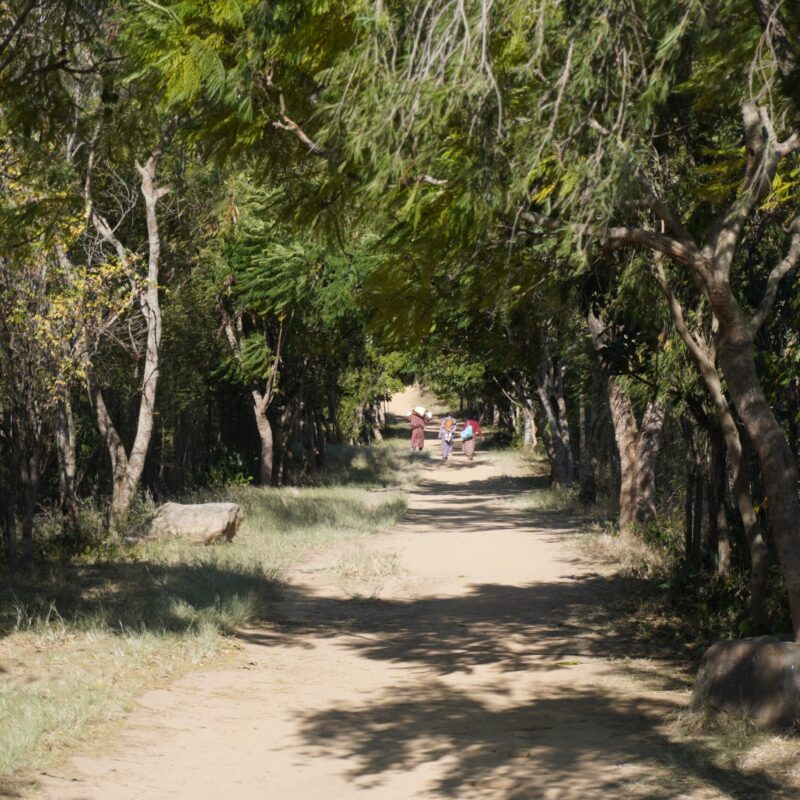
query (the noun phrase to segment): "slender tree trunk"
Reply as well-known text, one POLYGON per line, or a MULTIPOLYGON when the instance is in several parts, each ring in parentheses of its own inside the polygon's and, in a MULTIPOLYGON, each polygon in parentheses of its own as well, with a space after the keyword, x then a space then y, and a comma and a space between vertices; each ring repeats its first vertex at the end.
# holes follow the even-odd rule
POLYGON ((551 478, 553 473, 556 456, 555 448, 545 413, 542 404, 537 404, 535 413, 537 419, 537 423, 543 445, 551 467, 551 478))
POLYGON ((78 527, 78 504, 76 492, 76 434, 74 417, 70 401, 67 397, 60 399, 56 406, 54 420, 59 472, 59 486, 60 504, 64 528, 75 531, 78 527))
POLYGON ((287 401, 281 417, 281 449, 279 470, 277 483, 279 487, 285 484, 290 469, 293 458, 292 449, 292 440, 294 437, 294 426, 296 414, 296 405, 291 396, 287 401))
POLYGON ((299 419, 300 427, 300 438, 303 451, 303 465, 305 473, 310 473, 315 470, 317 463, 313 439, 313 423, 307 401, 303 399, 300 405, 299 419))
POLYGON ((619 457, 620 475, 619 508, 619 528, 624 531, 629 531, 634 528, 637 518, 637 467, 636 456, 638 428, 631 404, 629 400, 613 378, 609 377, 607 381, 610 410, 619 457))
POLYGON ((709 492, 709 549, 717 555, 717 574, 726 580, 730 578, 731 570, 731 550, 730 533, 727 516, 726 494, 727 478, 727 472, 726 453, 723 436, 717 427, 709 431, 711 447, 709 492))
POLYGON ((694 502, 694 492, 696 485, 694 478, 694 462, 692 456, 692 447, 689 441, 685 436, 689 435, 684 428, 684 435, 686 442, 685 466, 684 473, 685 494, 684 507, 684 549, 685 557, 688 563, 693 549, 693 537, 694 531, 693 516, 695 507, 694 502))
POLYGON ((24 502, 22 518, 23 554, 23 564, 27 567, 32 566, 33 556, 33 533, 36 507, 38 500, 40 481, 40 474, 39 455, 35 446, 22 456, 20 463, 20 476, 24 502))
POLYGON ((701 566, 702 556, 702 528, 704 501, 704 491, 705 483, 703 473, 701 452, 696 445, 694 455, 694 479, 695 483, 694 498, 695 504, 693 518, 693 533, 691 555, 691 562, 694 569, 699 570, 701 566))
MULTIPOLYGON (((111 458, 113 474, 113 494, 108 516, 109 527, 113 530, 119 529, 127 516, 141 479, 154 427, 154 413, 160 366, 160 350, 162 331, 162 322, 159 294, 160 241, 156 207, 159 199, 169 192, 169 187, 156 187, 156 171, 162 152, 163 142, 142 165, 137 162, 136 167, 141 179, 140 190, 144 199, 148 240, 148 266, 146 283, 139 296, 139 306, 146 325, 146 346, 136 431, 130 454, 127 454, 104 403, 101 390, 96 385, 93 393, 96 417, 111 458)), ((122 261, 131 262, 131 256, 106 221, 95 210, 90 210, 90 217, 101 236, 115 247, 122 261)))
POLYGON ((554 486, 567 487, 573 484, 574 468, 565 401, 563 395, 563 368, 555 363, 544 353, 537 375, 536 384, 541 406, 547 423, 549 444, 548 454, 551 464, 551 481, 554 486))
POLYGON ((596 488, 595 471, 596 463, 593 446, 594 440, 591 431, 592 426, 591 417, 591 410, 587 405, 585 395, 581 393, 579 399, 579 443, 580 451, 579 478, 580 492, 579 496, 582 503, 587 504, 594 504, 596 500, 596 488))
MULTIPOLYGON (((720 331, 719 360, 735 405, 758 458, 767 495, 767 506, 776 545, 788 591, 796 637, 800 638, 800 535, 800 504, 798 500, 798 477, 796 464, 785 436, 770 409, 757 375, 751 338, 737 334, 735 329, 729 333, 720 331)), ((752 580, 751 585, 754 620, 761 629, 769 625, 766 607, 768 571, 768 552, 753 511, 751 516, 745 522, 752 563, 752 580)), ((740 450, 739 455, 740 465, 734 477, 734 491, 738 501, 749 497, 749 488, 740 450)), ((752 500, 748 505, 752 510, 752 500)))
POLYGON ((259 473, 259 482, 261 486, 268 486, 272 485, 273 468, 274 446, 272 427, 268 418, 267 411, 264 407, 264 398, 260 393, 254 390, 252 394, 254 403, 254 414, 260 442, 259 473))
POLYGON ((10 413, 4 411, 0 420, 2 425, 0 442, 4 445, 0 451, 3 458, 0 468, 0 524, 2 524, 5 559, 9 572, 13 574, 16 570, 17 564, 17 518, 16 514, 17 496, 17 479, 16 470, 11 467, 15 459, 12 421, 10 413))
POLYGON ((377 442, 382 442, 384 438, 381 429, 381 406, 379 401, 374 407, 370 415, 371 429, 373 438, 377 442))
POLYGON ((636 445, 636 504, 635 517, 636 523, 641 525, 653 522, 656 518, 656 464, 665 417, 663 404, 658 401, 650 401, 647 405, 639 430, 636 445))

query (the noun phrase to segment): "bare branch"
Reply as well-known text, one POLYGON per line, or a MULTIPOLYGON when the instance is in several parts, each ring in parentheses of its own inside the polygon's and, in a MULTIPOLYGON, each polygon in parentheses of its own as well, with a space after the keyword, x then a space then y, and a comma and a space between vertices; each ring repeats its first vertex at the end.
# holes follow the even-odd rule
POLYGON ((329 157, 325 150, 318 144, 293 120, 287 115, 283 92, 279 96, 280 112, 282 121, 271 121, 272 126, 276 128, 294 133, 307 147, 310 153, 322 157, 329 157))
POLYGON ((766 289, 758 308, 749 322, 750 328, 753 335, 759 330, 766 320, 773 306, 781 280, 796 266, 800 257, 800 214, 794 218, 789 228, 791 235, 789 248, 785 258, 773 268, 768 278, 766 289))
POLYGON ((668 281, 665 269, 661 258, 656 257, 654 260, 653 271, 665 297, 673 318, 676 329, 685 345, 692 355, 700 368, 713 368, 713 362, 709 359, 709 354, 688 327, 683 314, 683 310, 668 281))
POLYGON ((775 3, 770 0, 751 0, 751 4, 759 18, 768 45, 775 57, 781 76, 785 79, 790 79, 794 77, 798 66, 797 51, 797 45, 793 40, 791 35, 780 12, 781 2, 775 3))

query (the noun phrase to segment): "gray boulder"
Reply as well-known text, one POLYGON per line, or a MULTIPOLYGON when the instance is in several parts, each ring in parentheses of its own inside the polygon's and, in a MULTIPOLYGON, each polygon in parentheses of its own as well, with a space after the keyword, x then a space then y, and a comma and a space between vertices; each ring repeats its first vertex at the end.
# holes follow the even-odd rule
POLYGON ((717 642, 704 655, 695 683, 692 704, 694 708, 725 712, 733 715, 746 717, 761 728, 788 728, 800 721, 800 645, 774 637, 763 637, 717 642))
POLYGON ((143 533, 145 537, 163 537, 174 536, 205 544, 210 544, 223 540, 230 541, 234 538, 243 519, 242 507, 235 503, 211 503, 186 505, 172 502, 168 502, 159 507, 145 525, 143 533))

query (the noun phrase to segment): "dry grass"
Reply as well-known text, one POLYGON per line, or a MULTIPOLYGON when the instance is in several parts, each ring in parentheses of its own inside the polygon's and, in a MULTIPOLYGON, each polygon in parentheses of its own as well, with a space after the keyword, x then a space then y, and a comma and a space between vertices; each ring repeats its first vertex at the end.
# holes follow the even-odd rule
POLYGON ((749 784, 753 789, 749 796, 776 800, 800 797, 800 742, 795 735, 778 733, 760 730, 747 720, 733 717, 714 717, 691 711, 683 711, 674 715, 665 727, 670 739, 697 752, 702 752, 710 767, 732 771, 742 775, 742 788, 749 784), (771 791, 765 793, 759 787, 763 775, 769 776, 772 782, 782 787, 779 792, 771 791))
POLYGON ((624 575, 638 578, 659 579, 668 575, 674 565, 674 558, 669 552, 652 546, 635 534, 600 525, 593 525, 588 535, 581 540, 585 553, 594 559, 614 567, 624 575))
POLYGON ((347 550, 336 560, 331 569, 343 591, 350 596, 356 598, 376 598, 388 579, 400 577, 403 573, 398 554, 394 552, 379 551, 361 546, 357 546, 347 550))
MULTIPOLYGON (((232 500, 242 504, 246 518, 234 542, 207 548, 176 539, 144 542, 125 550, 103 548, 75 563, 54 562, 41 566, 36 574, 10 583, 0 594, 0 796, 14 772, 39 768, 98 725, 118 716, 145 687, 177 673, 231 646, 229 636, 239 627, 269 618, 273 603, 278 599, 284 570, 331 543, 367 536, 392 526, 406 511, 403 489, 414 474, 397 446, 363 451, 339 454, 345 467, 324 477, 328 485, 281 489, 238 487, 202 492, 194 500, 232 500)), ((340 565, 342 570, 372 581, 392 573, 396 566, 389 555, 340 565)))

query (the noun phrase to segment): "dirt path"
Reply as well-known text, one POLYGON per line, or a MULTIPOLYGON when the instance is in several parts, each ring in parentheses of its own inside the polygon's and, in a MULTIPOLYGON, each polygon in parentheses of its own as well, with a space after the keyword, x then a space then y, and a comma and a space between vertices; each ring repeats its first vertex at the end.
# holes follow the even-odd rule
POLYGON ((665 718, 687 701, 686 688, 658 678, 658 669, 648 662, 624 660, 626 643, 600 633, 593 623, 609 579, 577 555, 574 532, 558 516, 515 511, 507 499, 530 482, 508 459, 484 455, 471 465, 457 457, 447 466, 432 460, 411 500, 408 518, 400 527, 354 548, 353 558, 391 565, 390 573, 361 582, 371 592, 377 579, 383 583, 376 599, 352 597, 353 579, 342 589, 342 548, 332 550, 294 573, 277 625, 243 633, 241 658, 228 668, 195 673, 143 697, 103 756, 74 757, 71 769, 45 779, 41 796, 59 800, 159 800, 163 798, 249 800, 465 798, 573 800, 592 798, 738 798, 742 787, 735 773, 698 767, 698 755, 670 737, 665 718), (650 675, 647 680, 632 678, 631 669, 650 675))

